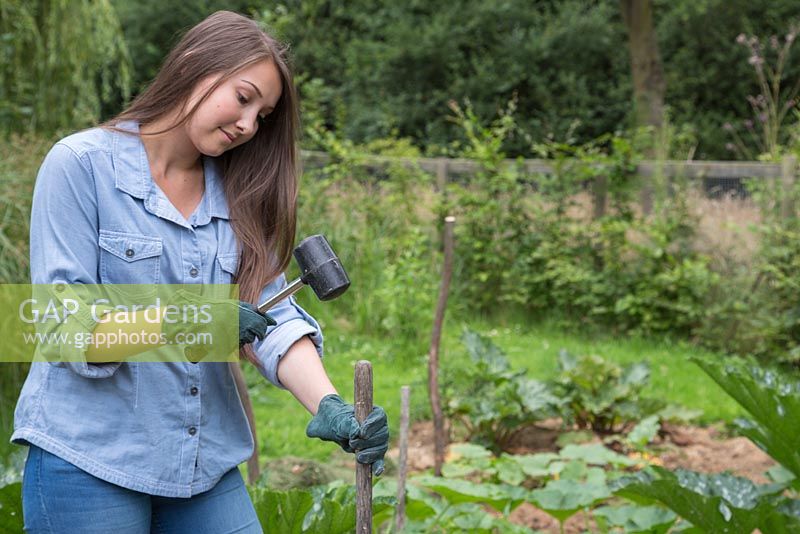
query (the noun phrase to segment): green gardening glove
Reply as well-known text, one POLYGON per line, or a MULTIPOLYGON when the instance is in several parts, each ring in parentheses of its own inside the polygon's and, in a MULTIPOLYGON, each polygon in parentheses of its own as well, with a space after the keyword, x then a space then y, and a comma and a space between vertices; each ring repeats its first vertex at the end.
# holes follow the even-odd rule
MULTIPOLYGON (((180 313, 174 313, 162 320, 162 331, 170 342, 176 342, 178 334, 199 334, 210 333, 216 347, 239 347, 254 342, 256 338, 263 339, 269 326, 277 324, 269 315, 261 313, 252 304, 234 299, 224 299, 209 297, 181 289, 176 291, 169 298, 165 306, 174 306, 179 310, 200 308, 206 304, 206 310, 210 310, 211 320, 204 320, 202 315, 199 321, 192 313, 185 317, 180 313), (232 327, 231 317, 238 317, 238 331, 232 327)), ((208 348, 202 345, 197 345, 189 352, 192 361, 203 358, 208 348)))
POLYGON ((255 306, 247 302, 238 301, 239 325, 239 347, 254 342, 256 338, 263 339, 269 326, 273 326, 277 324, 272 317, 265 313, 259 312, 255 306))
POLYGON ((372 471, 375 476, 380 476, 384 470, 384 456, 388 448, 389 433, 386 415, 383 409, 375 406, 372 411, 360 426, 355 418, 355 413, 353 405, 346 403, 338 394, 328 394, 320 402, 317 413, 312 419, 306 430, 307 436, 337 443, 346 452, 356 452, 356 459, 359 463, 372 464, 372 471))

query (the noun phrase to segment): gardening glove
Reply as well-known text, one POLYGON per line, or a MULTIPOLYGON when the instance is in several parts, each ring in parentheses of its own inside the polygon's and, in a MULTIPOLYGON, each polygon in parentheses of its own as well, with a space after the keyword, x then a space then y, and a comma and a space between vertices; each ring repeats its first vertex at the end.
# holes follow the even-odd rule
POLYGON ((272 317, 265 313, 260 312, 253 304, 242 301, 238 301, 239 325, 239 347, 249 344, 254 342, 256 338, 263 339, 269 326, 275 326, 277 323, 272 317))
POLYGON ((355 452, 357 462, 372 465, 372 471, 375 476, 380 476, 384 470, 384 463, 383 458, 388 448, 389 433, 386 415, 383 409, 376 406, 360 426, 356 420, 354 406, 344 402, 340 396, 335 394, 328 394, 320 402, 317 413, 312 419, 306 430, 307 436, 337 443, 346 452, 355 452))
MULTIPOLYGON (((192 320, 182 321, 183 316, 180 312, 169 322, 166 317, 162 321, 162 331, 170 342, 175 342, 177 334, 199 333, 210 333, 216 347, 234 347, 237 342, 239 348, 246 344, 254 342, 256 338, 264 339, 268 327, 277 324, 269 315, 259 312, 256 307, 249 303, 232 299, 224 299, 209 297, 183 290, 177 290, 168 300, 167 305, 175 305, 180 311, 185 306, 197 306, 210 305, 211 321, 207 322, 192 320), (230 326, 229 318, 238 316, 238 332, 230 326)), ((192 360, 202 359, 207 351, 201 345, 192 347, 188 354, 192 360)))

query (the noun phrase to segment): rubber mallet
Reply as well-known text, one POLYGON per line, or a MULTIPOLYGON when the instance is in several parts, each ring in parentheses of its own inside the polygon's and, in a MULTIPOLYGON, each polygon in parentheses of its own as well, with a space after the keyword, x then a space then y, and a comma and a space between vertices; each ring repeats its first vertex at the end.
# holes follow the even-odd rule
POLYGON ((267 311, 279 302, 293 294, 306 285, 310 286, 320 300, 325 301, 335 299, 348 289, 350 281, 344 268, 328 242, 323 235, 313 235, 304 239, 295 249, 293 253, 301 272, 301 276, 292 282, 279 292, 258 306, 258 310, 263 313, 267 311))

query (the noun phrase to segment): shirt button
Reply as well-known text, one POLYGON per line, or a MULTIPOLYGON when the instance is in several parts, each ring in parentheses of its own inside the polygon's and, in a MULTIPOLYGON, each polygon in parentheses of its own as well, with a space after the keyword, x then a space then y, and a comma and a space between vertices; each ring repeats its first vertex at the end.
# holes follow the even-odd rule
POLYGON ((190 276, 195 277, 197 276, 199 272, 197 268, 192 267, 189 272, 190 276))
POLYGON ((133 257, 135 253, 133 249, 132 248, 128 248, 125 252, 126 257, 133 257))
POLYGON ((196 386, 193 386, 190 390, 190 392, 192 396, 196 396, 197 395, 199 390, 198 389, 196 386))
POLYGON ((189 435, 193 436, 195 435, 197 431, 196 427, 190 427, 188 430, 189 435))

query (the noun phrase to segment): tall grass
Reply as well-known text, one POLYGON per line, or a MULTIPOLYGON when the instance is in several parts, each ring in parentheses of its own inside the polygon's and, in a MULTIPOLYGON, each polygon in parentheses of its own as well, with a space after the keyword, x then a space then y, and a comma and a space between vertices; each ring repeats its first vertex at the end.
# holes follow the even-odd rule
POLYGON ((8 142, 0 144, 0 283, 25 283, 29 281, 28 245, 31 199, 36 173, 41 162, 51 143, 48 140, 33 136, 12 136, 8 142))
MULTIPOLYGON (((0 283, 29 283, 29 261, 28 246, 31 198, 37 170, 51 144, 50 140, 33 136, 12 136, 6 143, 0 143, 0 283)), ((21 363, 7 363, 0 366, 0 458, 4 458, 13 446, 7 444, 12 427, 13 409, 21 386, 27 373, 28 365, 21 363)))

